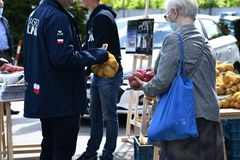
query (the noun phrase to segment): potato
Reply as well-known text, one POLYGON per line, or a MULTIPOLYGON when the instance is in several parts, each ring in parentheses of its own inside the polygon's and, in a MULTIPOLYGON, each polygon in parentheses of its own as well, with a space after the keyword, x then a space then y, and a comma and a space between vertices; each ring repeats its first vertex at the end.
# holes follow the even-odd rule
POLYGON ((140 84, 135 80, 134 80, 130 82, 130 87, 134 89, 136 89, 140 87, 140 84))
POLYGON ((113 55, 109 52, 108 53, 108 59, 115 59, 115 56, 113 55))
POLYGON ((234 95, 232 96, 232 100, 236 102, 237 102, 237 98, 239 94, 240 96, 240 92, 238 92, 234 93, 234 95))
POLYGON ((221 64, 221 62, 217 60, 216 62, 216 66, 217 65, 221 64))
POLYGON ((232 81, 235 85, 240 83, 240 76, 232 76, 231 79, 232 81))
POLYGON ((221 65, 225 68, 225 71, 233 71, 234 69, 233 65, 228 63, 225 63, 221 65))
POLYGON ((104 75, 104 69, 100 68, 97 70, 97 74, 99 77, 103 77, 104 75))
POLYGON ((229 97, 224 98, 225 101, 226 99, 229 103, 233 101, 233 100, 232 96, 227 96, 229 97))
POLYGON ((91 70, 94 74, 97 74, 98 67, 99 68, 101 67, 98 65, 92 65, 91 70))
POLYGON ((217 71, 218 69, 220 73, 223 72, 225 72, 225 68, 221 65, 217 65, 216 67, 217 71))
POLYGON ((216 91, 218 95, 224 95, 226 91, 219 86, 216 86, 216 91))
POLYGON ((224 82, 223 87, 226 89, 231 88, 233 86, 233 82, 231 80, 230 82, 226 84, 224 82))
POLYGON ((113 59, 111 59, 107 61, 107 66, 108 64, 111 68, 115 68, 117 64, 117 61, 113 59))
POLYGON ((236 92, 238 91, 238 87, 235 85, 233 85, 230 89, 231 91, 235 93, 236 92))
POLYGON ((237 102, 240 103, 240 95, 238 95, 237 98, 237 102))
POLYGON ((119 69, 119 64, 117 62, 115 69, 114 67, 115 73, 117 73, 119 69))
POLYGON ((112 54, 108 52, 108 60, 105 62, 101 64, 93 65, 91 69, 92 71, 92 72, 101 77, 111 78, 115 76, 114 75, 118 72, 119 66, 119 65, 115 58, 112 54))
POLYGON ((230 105, 228 101, 224 99, 221 100, 222 106, 222 108, 229 108, 230 105))
POLYGON ((104 71, 104 77, 110 78, 114 77, 115 73, 114 69, 113 69, 109 66, 105 66, 104 71))
POLYGON ((236 102, 232 101, 230 103, 230 107, 233 108, 234 108, 234 103, 236 102))
POLYGON ((240 109, 240 103, 236 102, 234 104, 234 108, 240 109))
POLYGON ((216 76, 219 76, 220 74, 219 70, 216 69, 216 76))
POLYGON ((231 79, 230 75, 226 74, 225 73, 222 77, 223 82, 226 84, 228 84, 231 80, 231 79))

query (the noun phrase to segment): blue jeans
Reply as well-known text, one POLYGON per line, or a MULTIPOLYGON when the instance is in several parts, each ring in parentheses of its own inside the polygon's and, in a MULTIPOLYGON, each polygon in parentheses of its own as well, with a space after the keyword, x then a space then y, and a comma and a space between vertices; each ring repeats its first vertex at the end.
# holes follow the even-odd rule
POLYGON ((119 88, 123 81, 123 73, 119 72, 112 78, 107 78, 99 77, 95 75, 92 78, 90 94, 91 98, 90 99, 90 111, 91 125, 91 129, 90 138, 87 145, 87 151, 86 149, 87 154, 92 155, 97 154, 97 150, 99 149, 102 139, 103 135, 103 128, 105 123, 106 129, 106 142, 102 153, 111 158, 113 157, 112 153, 115 151, 118 134, 118 126, 117 103, 117 99, 119 91, 119 88))

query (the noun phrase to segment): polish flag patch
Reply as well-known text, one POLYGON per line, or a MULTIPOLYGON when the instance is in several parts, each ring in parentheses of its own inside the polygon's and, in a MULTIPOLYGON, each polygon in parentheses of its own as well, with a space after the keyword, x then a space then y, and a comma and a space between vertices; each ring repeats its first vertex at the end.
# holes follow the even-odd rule
POLYGON ((57 39, 57 43, 59 44, 63 44, 64 43, 64 39, 57 39))
POLYGON ((39 94, 40 92, 40 85, 35 83, 33 85, 33 90, 35 94, 39 94))

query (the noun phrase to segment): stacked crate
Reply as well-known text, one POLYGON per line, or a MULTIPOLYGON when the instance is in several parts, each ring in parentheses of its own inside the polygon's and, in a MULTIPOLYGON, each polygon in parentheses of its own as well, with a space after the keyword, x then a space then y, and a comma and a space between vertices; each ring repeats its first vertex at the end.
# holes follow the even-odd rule
POLYGON ((222 121, 224 134, 225 140, 225 145, 228 157, 229 160, 240 160, 240 119, 227 119, 229 120, 224 120, 222 121))
POLYGON ((154 148, 154 146, 150 145, 141 145, 138 139, 139 137, 140 136, 135 136, 134 139, 134 160, 153 160, 154 148))

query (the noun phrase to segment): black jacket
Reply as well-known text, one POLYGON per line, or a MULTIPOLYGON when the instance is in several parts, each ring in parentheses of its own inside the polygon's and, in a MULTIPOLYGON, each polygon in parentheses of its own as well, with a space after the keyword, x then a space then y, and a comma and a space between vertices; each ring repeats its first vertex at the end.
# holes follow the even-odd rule
POLYGON ((3 23, 4 27, 5 27, 8 40, 9 49, 10 51, 9 52, 12 57, 13 57, 13 48, 14 50, 13 43, 13 39, 10 33, 10 26, 7 19, 4 17, 0 17, 0 19, 3 23))
MULTIPOLYGON (((107 49, 110 53, 114 55, 119 64, 119 71, 122 71, 121 62, 121 56, 120 45, 117 26, 115 20, 116 16, 117 16, 115 12, 112 9, 112 7, 105 4, 99 4, 92 12, 89 19, 87 23, 87 32, 85 44, 84 49, 103 47, 101 46, 105 43, 109 44, 107 49)), ((91 72, 91 71, 90 67, 88 67, 87 72, 88 76, 91 72)))

